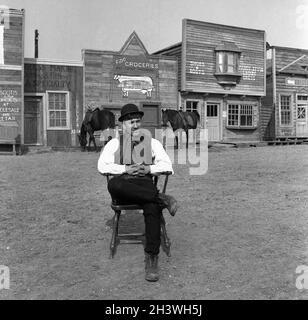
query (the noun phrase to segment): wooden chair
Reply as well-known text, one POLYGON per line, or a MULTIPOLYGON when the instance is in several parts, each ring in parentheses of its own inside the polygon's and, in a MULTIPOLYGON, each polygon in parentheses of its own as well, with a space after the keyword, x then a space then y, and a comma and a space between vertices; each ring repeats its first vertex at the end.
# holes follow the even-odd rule
MULTIPOLYGON (((119 225, 121 213, 123 210, 127 211, 138 210, 142 210, 142 206, 135 204, 117 204, 113 198, 112 200, 111 207, 114 212, 112 237, 110 244, 110 258, 113 258, 116 252, 117 246, 121 243, 131 244, 132 243, 143 243, 144 239, 144 233, 119 233, 119 225)), ((163 250, 167 256, 171 256, 170 251, 171 242, 170 241, 167 234, 165 220, 163 214, 161 214, 161 246, 163 250)), ((171 175, 171 172, 163 172, 156 175, 152 175, 154 185, 157 187, 158 186, 159 176, 164 176, 164 181, 163 188, 161 192, 165 194, 167 186, 169 175, 171 175)), ((107 184, 113 176, 117 176, 110 174, 103 174, 107 179, 107 184)))

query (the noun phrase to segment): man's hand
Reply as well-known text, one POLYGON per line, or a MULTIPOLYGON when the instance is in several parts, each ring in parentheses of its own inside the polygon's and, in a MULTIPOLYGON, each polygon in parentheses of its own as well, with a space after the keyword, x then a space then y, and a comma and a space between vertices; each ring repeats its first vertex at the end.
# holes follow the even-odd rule
POLYGON ((148 165, 141 165, 139 166, 138 175, 140 176, 144 176, 149 173, 150 173, 150 166, 148 165))
POLYGON ((134 165, 127 165, 125 166, 126 172, 127 174, 132 175, 138 175, 139 168, 140 166, 136 164, 132 164, 134 165))

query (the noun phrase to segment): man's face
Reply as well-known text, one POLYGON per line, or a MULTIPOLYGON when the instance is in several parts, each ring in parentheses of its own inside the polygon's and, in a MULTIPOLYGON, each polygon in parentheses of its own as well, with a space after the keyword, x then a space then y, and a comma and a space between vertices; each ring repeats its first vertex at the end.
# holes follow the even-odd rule
POLYGON ((132 135, 133 136, 138 136, 140 132, 139 130, 141 126, 141 119, 136 117, 130 120, 123 121, 123 131, 132 135))

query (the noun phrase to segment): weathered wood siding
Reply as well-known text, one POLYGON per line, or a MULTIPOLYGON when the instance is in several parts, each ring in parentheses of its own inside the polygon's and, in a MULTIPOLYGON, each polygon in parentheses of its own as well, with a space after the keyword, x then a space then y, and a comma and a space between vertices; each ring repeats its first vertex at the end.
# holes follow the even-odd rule
POLYGON ((181 90, 181 85, 182 67, 182 45, 180 42, 180 44, 173 46, 169 49, 167 49, 153 53, 156 54, 166 56, 174 57, 176 58, 178 62, 177 66, 178 74, 178 90, 181 90))
MULTIPOLYGON (((52 64, 26 63, 25 66, 25 93, 30 94, 36 94, 41 93, 47 95, 48 91, 61 91, 68 92, 69 96, 69 116, 70 128, 66 130, 55 130, 47 129, 47 146, 64 146, 66 147, 79 145, 77 135, 79 133, 83 117, 83 67, 81 66, 60 65, 52 64)), ((47 112, 47 105, 45 109, 47 112)))
POLYGON ((308 50, 294 48, 282 47, 275 47, 276 65, 276 71, 279 72, 279 70, 285 67, 289 64, 293 62, 304 55, 308 56, 308 50))
POLYGON ((219 85, 215 76, 216 70, 216 57, 215 48, 224 41, 234 42, 241 51, 241 55, 239 65, 239 71, 242 75, 240 82, 232 89, 227 91, 228 94, 233 94, 254 95, 261 96, 265 95, 265 32, 263 31, 220 25, 184 19, 182 50, 182 56, 183 60, 182 69, 182 90, 193 92, 205 92, 226 93, 226 90, 219 85), (195 72, 196 66, 198 67, 198 72, 195 72))
POLYGON ((261 139, 264 140, 273 140, 275 136, 275 108, 273 96, 273 77, 271 73, 269 73, 266 78, 266 96, 262 98, 261 104, 260 117, 260 125, 261 139))
POLYGON ((145 103, 151 103, 170 108, 177 109, 177 70, 177 59, 172 57, 168 57, 149 55, 143 46, 133 33, 129 42, 124 46, 120 52, 85 50, 83 51, 84 67, 85 106, 90 105, 103 108, 109 108, 114 111, 119 109, 125 104, 131 102, 137 104, 140 108, 145 103), (149 93, 122 87, 119 78, 130 77, 145 77, 152 82, 153 88, 149 93))
POLYGON ((4 14, 0 17, 1 37, 4 36, 0 40, 1 44, 0 79, 0 140, 15 140, 18 144, 23 142, 23 86, 23 62, 24 16, 24 12, 21 10, 10 9, 4 11, 4 14))
POLYGON ((299 49, 297 48, 275 47, 276 73, 276 97, 277 105, 275 111, 275 131, 276 137, 289 136, 296 136, 296 121, 297 117, 296 98, 297 94, 308 94, 308 72, 301 72, 296 75, 296 71, 292 71, 293 69, 291 65, 288 69, 284 67, 286 67, 299 59, 304 56, 308 57, 308 50, 299 49), (292 107, 291 124, 288 126, 281 126, 280 123, 279 107, 280 103, 280 96, 284 94, 291 95, 291 103, 292 107), (294 85, 287 82, 287 79, 292 81, 300 79, 304 81, 304 85, 294 85), (281 70, 283 68, 286 69, 281 70))

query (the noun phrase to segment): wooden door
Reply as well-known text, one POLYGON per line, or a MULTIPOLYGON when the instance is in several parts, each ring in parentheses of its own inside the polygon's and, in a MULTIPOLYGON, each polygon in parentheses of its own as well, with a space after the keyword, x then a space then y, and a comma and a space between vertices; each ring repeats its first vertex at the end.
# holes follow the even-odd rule
POLYGON ((42 119, 43 119, 41 98, 33 97, 25 97, 24 126, 24 143, 28 145, 37 145, 42 144, 43 138, 43 123, 42 119))
POLYGON ((296 136, 299 137, 308 137, 308 113, 307 115, 308 104, 298 104, 297 107, 297 111, 296 130, 296 136))
POLYGON ((161 115, 160 106, 157 104, 144 104, 142 110, 144 112, 144 116, 142 120, 142 127, 150 131, 152 135, 153 138, 155 138, 155 129, 160 127, 161 119, 161 115))
POLYGON ((219 141, 220 139, 220 127, 219 108, 220 104, 218 103, 207 103, 207 107, 206 126, 205 126, 208 130, 208 141, 219 141))

